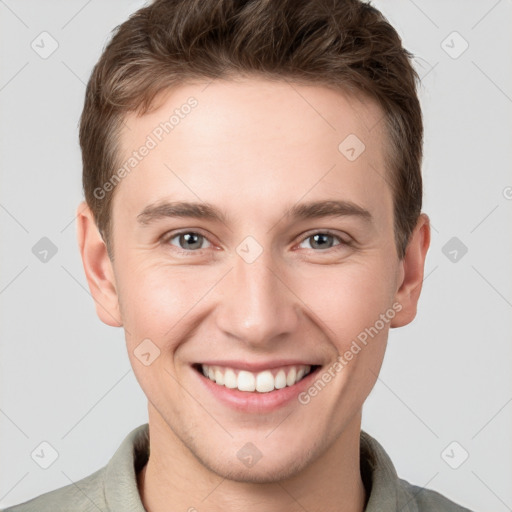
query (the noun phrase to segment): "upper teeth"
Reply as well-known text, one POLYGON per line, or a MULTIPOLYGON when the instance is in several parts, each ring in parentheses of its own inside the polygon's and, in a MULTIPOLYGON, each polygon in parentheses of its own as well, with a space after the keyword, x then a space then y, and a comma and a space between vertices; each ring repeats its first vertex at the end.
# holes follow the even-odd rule
POLYGON ((267 392, 293 385, 310 373, 311 365, 303 365, 291 366, 279 369, 267 370, 257 373, 225 367, 215 366, 201 365, 202 372, 206 377, 220 385, 224 385, 228 388, 251 392, 267 392))

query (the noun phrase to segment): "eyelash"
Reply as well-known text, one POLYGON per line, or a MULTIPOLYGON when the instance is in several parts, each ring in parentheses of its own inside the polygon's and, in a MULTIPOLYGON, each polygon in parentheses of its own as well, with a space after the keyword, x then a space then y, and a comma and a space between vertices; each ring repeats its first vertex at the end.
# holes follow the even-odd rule
MULTIPOLYGON (((204 235, 200 231, 186 230, 175 232, 166 233, 162 238, 162 243, 172 247, 172 250, 177 253, 184 256, 191 256, 200 254, 207 249, 189 250, 185 250, 173 245, 168 242, 173 239, 184 234, 196 234, 201 236, 211 244, 212 242, 204 235)), ((340 243, 330 248, 322 250, 309 249, 317 253, 331 253, 344 247, 352 247, 354 242, 344 240, 338 235, 328 230, 318 230, 309 233, 300 240, 299 245, 316 234, 324 234, 329 235, 337 239, 340 243)))

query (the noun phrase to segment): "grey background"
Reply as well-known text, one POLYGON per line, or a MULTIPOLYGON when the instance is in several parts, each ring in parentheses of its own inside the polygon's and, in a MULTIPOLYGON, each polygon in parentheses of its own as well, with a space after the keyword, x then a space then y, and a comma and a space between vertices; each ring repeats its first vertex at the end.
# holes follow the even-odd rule
MULTIPOLYGON (((512 201, 512 129, 511 1, 394 1, 374 1, 402 36, 406 47, 416 55, 416 66, 422 78, 421 96, 426 128, 424 168, 425 194, 424 211, 430 215, 433 228, 418 316, 411 325, 391 332, 382 372, 363 410, 363 428, 376 438, 389 453, 401 478, 435 490, 474 510, 512 511, 512 379, 511 375, 512 241, 511 233, 512 201), (470 456, 455 470, 451 466, 461 462, 465 450, 470 456), (455 236, 459 247, 446 245, 455 236), (465 40, 470 46, 460 56, 465 40), (469 249, 462 255, 461 242, 469 249)), ((1 167, 0 224, 2 237, 0 287, 1 343, 0 366, 0 507, 12 505, 83 478, 106 464, 128 431, 147 421, 146 400, 131 371, 122 330, 105 326, 97 319, 78 252, 74 220, 76 205, 81 199, 81 162, 76 132, 86 81, 112 29, 143 3, 139 1, 30 1, 0 0, 0 155, 1 167), (59 457, 48 469, 42 469, 30 455, 44 440, 54 447, 59 457), (47 31, 60 46, 45 60, 30 46, 33 40, 41 46, 42 31, 47 31), (31 250, 42 237, 49 238, 58 251, 42 263, 31 250)), ((44 49, 51 49, 51 39, 45 39, 44 49)))

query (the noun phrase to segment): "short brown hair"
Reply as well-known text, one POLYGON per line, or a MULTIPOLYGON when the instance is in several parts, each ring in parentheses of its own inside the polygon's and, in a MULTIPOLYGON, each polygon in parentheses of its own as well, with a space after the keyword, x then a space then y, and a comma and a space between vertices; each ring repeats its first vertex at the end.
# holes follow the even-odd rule
POLYGON ((156 96, 170 87, 201 79, 227 78, 237 75, 256 75, 272 79, 288 79, 297 83, 325 85, 350 93, 363 94, 377 101, 384 113, 389 143, 386 153, 387 179, 393 193, 395 242, 399 258, 404 257, 409 238, 421 213, 422 199, 421 165, 423 136, 422 114, 416 90, 417 75, 410 61, 413 55, 403 48, 399 35, 376 8, 359 0, 158 0, 132 14, 128 20, 114 30, 113 36, 93 70, 87 87, 84 107, 80 122, 80 143, 82 151, 84 195, 111 255, 111 203, 115 189, 99 198, 95 191, 107 183, 119 165, 119 134, 125 115, 132 111, 142 115, 149 111, 156 96))

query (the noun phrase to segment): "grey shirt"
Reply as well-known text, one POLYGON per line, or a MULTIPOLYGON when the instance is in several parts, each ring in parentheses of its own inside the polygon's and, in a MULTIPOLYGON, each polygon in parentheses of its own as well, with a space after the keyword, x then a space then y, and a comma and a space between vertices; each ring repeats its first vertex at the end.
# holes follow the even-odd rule
MULTIPOLYGON (((18 505, 3 510, 5 512, 145 512, 137 487, 137 474, 147 461, 149 452, 149 431, 147 422, 131 431, 105 467, 74 483, 51 491, 18 505)), ((360 435, 360 459, 361 473, 367 496, 366 512, 455 512, 472 511, 457 504, 435 491, 413 485, 398 477, 391 460, 381 445, 367 433, 361 430, 360 435)))

